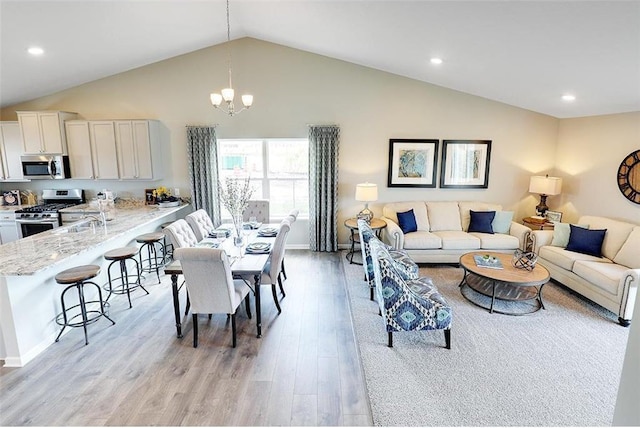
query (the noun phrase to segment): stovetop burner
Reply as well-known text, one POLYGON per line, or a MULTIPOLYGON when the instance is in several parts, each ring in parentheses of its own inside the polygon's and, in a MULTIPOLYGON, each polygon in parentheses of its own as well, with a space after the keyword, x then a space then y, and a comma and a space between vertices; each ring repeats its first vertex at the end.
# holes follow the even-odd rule
POLYGON ((43 204, 25 208, 15 211, 16 214, 27 213, 57 213, 59 210, 76 205, 77 204, 71 203, 46 203, 48 204, 43 204))

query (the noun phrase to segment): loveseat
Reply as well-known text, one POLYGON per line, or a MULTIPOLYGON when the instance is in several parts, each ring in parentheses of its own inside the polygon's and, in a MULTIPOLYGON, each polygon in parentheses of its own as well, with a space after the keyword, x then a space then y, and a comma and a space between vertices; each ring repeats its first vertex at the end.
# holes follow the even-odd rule
POLYGON ((582 216, 575 225, 556 223, 554 230, 536 230, 532 232, 533 250, 538 254, 538 262, 548 269, 553 279, 616 314, 621 325, 628 326, 631 320, 640 278, 640 225, 614 220, 609 218, 593 216, 582 216), (598 234, 605 234, 602 242, 598 243, 598 234))
POLYGON ((510 253, 519 248, 523 248, 527 234, 531 232, 529 228, 512 220, 513 212, 503 211, 500 205, 482 202, 448 201, 442 202, 425 201, 391 202, 383 206, 383 219, 388 226, 381 232, 383 240, 396 248, 405 250, 416 263, 458 263, 460 256, 466 252, 483 250, 510 253), (469 232, 472 211, 477 212, 496 212, 491 232, 469 232), (406 213, 412 210, 417 230, 405 233, 401 227, 398 218, 398 213, 406 213))

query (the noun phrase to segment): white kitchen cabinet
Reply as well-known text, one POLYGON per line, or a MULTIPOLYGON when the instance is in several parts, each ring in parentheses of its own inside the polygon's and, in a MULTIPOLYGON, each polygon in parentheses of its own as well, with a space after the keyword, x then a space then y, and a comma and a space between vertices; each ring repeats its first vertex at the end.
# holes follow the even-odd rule
POLYGON ((94 121, 73 120, 65 122, 66 133, 71 171, 71 177, 77 179, 118 179, 119 177, 114 125, 113 121, 94 121))
POLYGON ((17 226, 15 220, 15 215, 14 211, 4 211, 0 213, 0 244, 6 244, 18 240, 18 233, 17 226))
POLYGON ((152 120, 114 120, 117 147, 118 165, 121 179, 155 180, 161 178, 161 142, 159 122, 152 120))
POLYGON ((0 181, 20 181, 24 180, 20 159, 22 152, 22 141, 18 122, 0 122, 0 181))
POLYGON ((38 154, 42 153, 59 154, 67 154, 67 143, 64 122, 67 120, 71 120, 77 117, 76 113, 58 111, 18 111, 17 113, 21 131, 24 151, 25 154, 38 154))

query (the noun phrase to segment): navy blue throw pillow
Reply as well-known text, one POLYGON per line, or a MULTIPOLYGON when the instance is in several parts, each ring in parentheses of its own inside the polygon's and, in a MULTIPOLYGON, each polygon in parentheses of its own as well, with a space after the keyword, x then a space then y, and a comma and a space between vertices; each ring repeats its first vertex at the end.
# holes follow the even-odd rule
POLYGON ((410 210, 405 212, 401 212, 397 213, 398 222, 401 229, 404 234, 417 231, 417 226, 413 209, 410 210))
POLYGON ((597 257, 602 257, 601 251, 604 238, 607 229, 594 229, 592 230, 579 227, 570 224, 570 230, 569 241, 566 247, 567 250, 594 256, 597 257))
POLYGON ((492 223, 495 216, 495 211, 476 211, 470 210, 470 222, 468 232, 478 232, 485 233, 494 234, 492 223))

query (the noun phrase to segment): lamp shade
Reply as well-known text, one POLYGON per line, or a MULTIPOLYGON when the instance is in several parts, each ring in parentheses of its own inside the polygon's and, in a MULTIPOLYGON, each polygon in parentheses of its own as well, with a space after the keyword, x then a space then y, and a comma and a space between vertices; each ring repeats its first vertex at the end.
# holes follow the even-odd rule
POLYGON ((532 176, 530 180, 529 191, 530 193, 534 193, 542 195, 557 195, 561 193, 562 179, 557 177, 541 176, 532 176))
POLYGON ((377 185, 372 183, 361 183, 357 184, 355 197, 356 201, 366 202, 370 202, 378 200, 378 194, 377 185))

